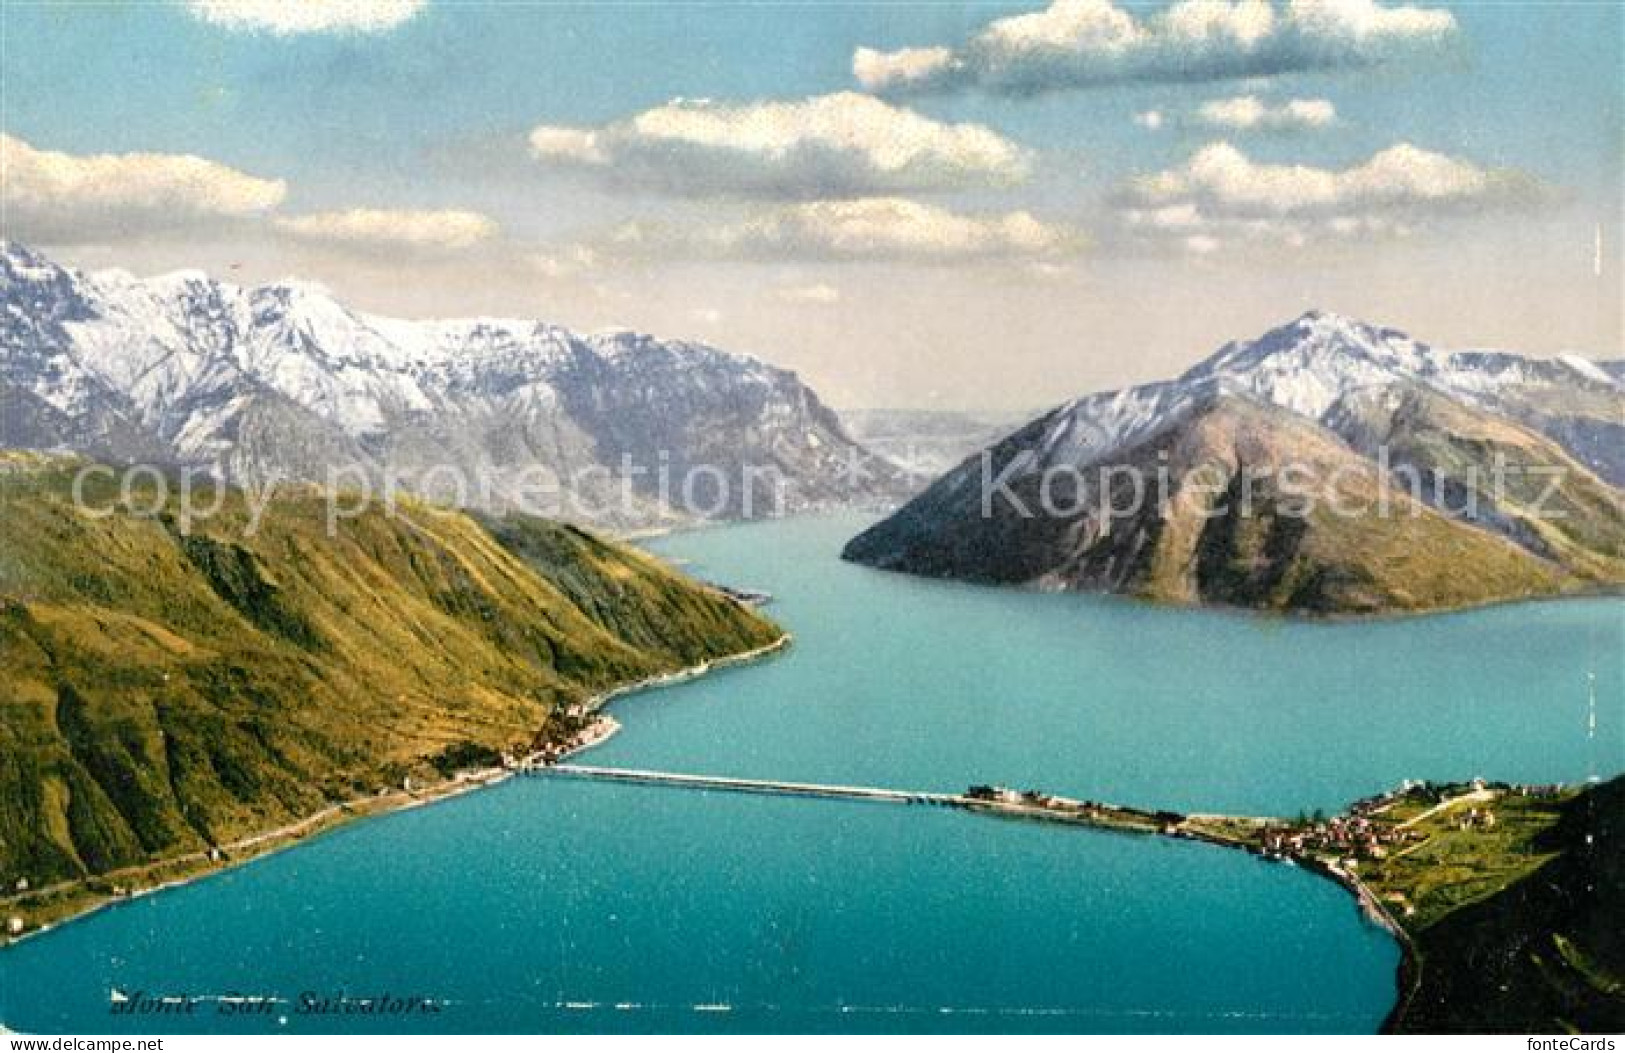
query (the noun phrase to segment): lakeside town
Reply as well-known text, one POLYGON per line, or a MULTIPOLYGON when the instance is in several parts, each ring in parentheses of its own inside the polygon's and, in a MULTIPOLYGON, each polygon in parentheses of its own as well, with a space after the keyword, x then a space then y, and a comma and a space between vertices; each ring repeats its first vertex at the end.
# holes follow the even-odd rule
POLYGON ((965 806, 1007 816, 1194 840, 1243 850, 1267 860, 1298 866, 1330 878, 1350 891, 1368 918, 1392 932, 1409 951, 1410 935, 1458 907, 1504 889, 1552 857, 1539 843, 1539 835, 1578 790, 1559 784, 1527 785, 1479 780, 1443 783, 1408 780, 1391 790, 1356 801, 1340 814, 1305 813, 1293 819, 1180 813, 1120 806, 1098 801, 1073 799, 1041 791, 977 785, 964 794, 965 806))
POLYGON ((1364 861, 1379 861, 1414 850, 1434 837, 1439 827, 1456 831, 1495 831, 1497 824, 1496 803, 1508 798, 1521 802, 1561 800, 1574 792, 1559 784, 1531 786, 1475 779, 1465 783, 1437 783, 1407 780, 1395 789, 1355 801, 1341 814, 1305 813, 1293 819, 1206 814, 1144 809, 1085 799, 1075 799, 1033 789, 1019 790, 989 785, 970 786, 963 797, 973 806, 1036 818, 1206 841, 1247 850, 1273 861, 1326 863, 1355 870, 1364 861))

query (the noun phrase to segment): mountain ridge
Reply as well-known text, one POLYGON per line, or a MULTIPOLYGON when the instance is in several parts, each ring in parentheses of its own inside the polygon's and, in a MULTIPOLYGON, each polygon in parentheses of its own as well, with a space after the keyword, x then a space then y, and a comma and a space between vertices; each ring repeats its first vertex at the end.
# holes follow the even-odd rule
POLYGON ((1175 379, 1077 398, 1032 421, 945 475, 897 512, 847 543, 845 558, 886 569, 1007 584, 1124 593, 1172 602, 1215 603, 1329 614, 1436 609, 1625 583, 1625 497, 1596 471, 1587 444, 1569 445, 1582 418, 1605 430, 1600 409, 1625 407, 1625 391, 1601 369, 1495 354, 1438 351, 1399 332, 1316 311, 1251 340, 1231 342, 1175 379), (1250 474, 1283 477, 1296 468, 1322 497, 1359 498, 1366 511, 1351 517, 1328 515, 1324 499, 1311 517, 1283 515, 1287 493, 1266 491, 1258 522, 1236 518, 1209 490, 1231 497, 1250 474), (1140 507, 1125 522, 1113 522, 1121 485, 1136 472, 1140 507), (1165 475, 1172 491, 1147 502, 1145 481, 1165 475), (1561 476, 1546 495, 1530 485, 1537 470, 1561 476), (1041 515, 1031 512, 1039 497, 1057 497, 1041 515), (1546 516, 1550 499, 1562 517, 1546 516))
POLYGON ((487 317, 409 322, 351 310, 318 285, 291 280, 248 289, 187 270, 142 280, 123 271, 77 272, 15 242, 0 243, 0 398, 14 410, 0 421, 0 446, 72 450, 98 458, 212 466, 228 481, 252 484, 283 478, 380 486, 393 479, 424 496, 495 510, 515 507, 611 527, 646 527, 696 518, 737 518, 853 503, 882 504, 903 492, 904 473, 855 444, 833 412, 794 373, 749 356, 615 328, 583 335, 544 321, 487 317), (763 472, 768 491, 746 495, 744 479, 750 470, 763 472), (679 484, 702 472, 711 486, 683 491, 679 484))

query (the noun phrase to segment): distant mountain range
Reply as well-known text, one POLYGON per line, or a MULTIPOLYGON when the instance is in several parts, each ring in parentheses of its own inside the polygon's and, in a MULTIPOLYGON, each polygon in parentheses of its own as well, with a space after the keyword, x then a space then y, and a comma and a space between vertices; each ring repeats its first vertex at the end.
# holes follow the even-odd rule
POLYGON ((1075 590, 1108 591, 1167 601, 1334 613, 1432 609, 1625 583, 1625 393, 1617 366, 1573 357, 1537 359, 1504 352, 1437 350, 1396 331, 1321 312, 1311 312, 1254 340, 1229 344, 1175 380, 1088 396, 1043 415, 943 476, 910 503, 848 544, 845 557, 874 566, 927 575, 1075 590), (1112 491, 1137 473, 1140 480, 1167 476, 1166 500, 1131 501, 1112 491), (1320 496, 1308 515, 1296 498, 1305 492, 1320 496), (1101 514, 1101 508, 1131 508, 1121 518, 1101 514))
POLYGON ((1031 412, 1014 412, 879 408, 841 410, 840 415, 850 434, 868 449, 896 464, 918 479, 921 487, 1030 418, 1031 412))
POLYGON ((902 472, 853 443, 836 417, 794 373, 713 347, 618 331, 581 335, 545 322, 490 318, 409 322, 352 311, 318 286, 294 282, 245 289, 190 270, 142 280, 120 270, 86 274, 65 268, 13 241, 0 243, 0 446, 80 452, 101 460, 218 466, 228 481, 251 484, 280 479, 378 484, 387 476, 425 496, 493 509, 516 507, 612 527, 638 527, 709 515, 725 518, 894 499, 905 491, 902 472), (758 483, 745 499, 745 468, 776 471, 782 490, 758 483))

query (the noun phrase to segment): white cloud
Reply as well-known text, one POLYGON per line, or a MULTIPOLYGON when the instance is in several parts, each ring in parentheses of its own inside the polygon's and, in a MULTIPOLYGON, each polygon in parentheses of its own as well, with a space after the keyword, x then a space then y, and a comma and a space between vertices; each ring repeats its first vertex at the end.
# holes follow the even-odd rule
POLYGON ((946 47, 906 48, 891 52, 883 52, 865 47, 858 47, 853 56, 853 72, 860 83, 866 86, 883 85, 890 87, 905 87, 918 84, 927 84, 951 71, 956 61, 953 51, 946 47))
POLYGON ((1019 94, 1126 81, 1209 81, 1371 66, 1436 49, 1456 36, 1456 20, 1447 10, 1383 5, 1371 0, 1183 0, 1153 15, 1138 17, 1108 0, 1055 0, 1047 9, 991 21, 959 49, 912 48, 886 53, 863 47, 854 53, 853 74, 866 89, 898 93, 947 91, 973 86, 997 93, 1019 94))
POLYGON ((530 134, 529 140, 533 154, 539 159, 578 163, 588 165, 610 165, 613 159, 600 145, 601 133, 584 129, 556 126, 536 126, 530 134))
POLYGON ((1223 241, 1267 242, 1297 247, 1320 239, 1408 235, 1424 220, 1526 206, 1542 199, 1547 192, 1531 177, 1516 171, 1489 169, 1403 142, 1382 150, 1358 165, 1343 169, 1257 163, 1229 143, 1219 142, 1205 146, 1180 167, 1137 177, 1117 195, 1121 221, 1132 235, 1154 241, 1177 240, 1196 252, 1211 253, 1223 241))
POLYGON ((704 325, 713 326, 719 324, 724 316, 723 312, 718 308, 706 306, 693 308, 689 312, 689 318, 704 325))
POLYGON ((1340 170, 1298 165, 1274 165, 1254 162, 1230 143, 1218 142, 1205 146, 1180 167, 1136 178, 1127 191, 1130 200, 1148 207, 1196 206, 1206 213, 1239 216, 1324 215, 1390 209, 1480 207, 1528 196, 1535 189, 1530 179, 1511 172, 1491 170, 1403 142, 1382 150, 1360 165, 1340 170))
POLYGON ((1336 124, 1337 114, 1334 104, 1324 98, 1289 99, 1279 103, 1265 102, 1253 94, 1207 101, 1197 110, 1196 118, 1209 127, 1238 131, 1257 131, 1282 132, 1316 130, 1336 124))
POLYGON ((391 30, 415 16, 427 6, 427 0, 184 0, 185 6, 199 19, 230 30, 267 32, 279 35, 331 32, 379 32, 391 30))
POLYGON ((293 216, 275 220, 276 230, 302 241, 364 251, 388 251, 437 252, 465 250, 488 240, 498 232, 497 223, 480 213, 456 210, 438 211, 356 209, 293 216))
POLYGON ((1026 178, 1031 163, 1027 151, 980 124, 939 122, 866 95, 848 92, 789 102, 760 102, 736 105, 680 99, 597 129, 540 125, 529 134, 532 153, 540 161, 592 171, 611 184, 695 196, 729 195, 768 198, 829 198, 1009 185, 1026 178))
POLYGON ((10 233, 49 243, 73 243, 95 238, 148 235, 261 216, 277 206, 287 193, 283 180, 259 178, 206 159, 188 155, 145 153, 78 155, 38 149, 15 137, 0 133, 0 201, 4 202, 10 233))
POLYGON ((839 288, 825 283, 810 284, 781 287, 777 292, 779 298, 790 302, 823 305, 832 305, 841 301, 841 292, 839 288))
POLYGON ((1165 120, 1164 116, 1160 111, 1150 110, 1136 114, 1134 118, 1135 123, 1147 129, 1154 131, 1159 130, 1164 126, 1165 120))
POLYGON ((810 202, 772 207, 739 222, 704 228, 669 229, 633 223, 620 229, 614 239, 615 250, 633 255, 761 259, 791 259, 847 261, 896 260, 945 263, 998 258, 1047 258, 1074 254, 1082 248, 1082 236, 1070 228, 1044 223, 1025 211, 989 214, 962 214, 900 197, 810 202))

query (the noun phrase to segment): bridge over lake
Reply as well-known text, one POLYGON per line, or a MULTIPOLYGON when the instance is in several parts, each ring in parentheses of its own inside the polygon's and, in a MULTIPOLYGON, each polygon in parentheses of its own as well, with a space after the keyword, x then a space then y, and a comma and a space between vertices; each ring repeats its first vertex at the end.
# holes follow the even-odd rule
POLYGON ((857 800, 950 807, 968 807, 987 803, 963 795, 834 784, 821 784, 707 775, 702 775, 560 763, 551 765, 532 764, 524 769, 527 774, 543 774, 590 780, 646 784, 695 789, 771 795, 857 800))
POLYGON ((1156 834, 1257 851, 1259 831, 1285 821, 1263 817, 1208 815, 1185 815, 1091 801, 1077 801, 1031 791, 1020 793, 996 787, 982 787, 960 794, 836 784, 824 784, 561 763, 529 762, 521 766, 521 773, 600 781, 753 794, 935 806, 969 810, 983 814, 1058 823, 1136 834, 1156 834))

